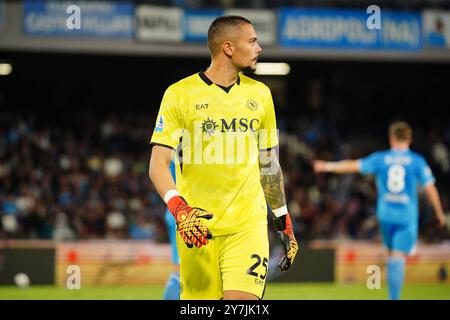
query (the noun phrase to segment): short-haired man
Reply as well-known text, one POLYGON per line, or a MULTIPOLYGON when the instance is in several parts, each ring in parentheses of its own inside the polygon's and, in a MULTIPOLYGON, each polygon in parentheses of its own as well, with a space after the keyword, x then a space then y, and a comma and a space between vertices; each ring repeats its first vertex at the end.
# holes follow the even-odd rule
POLYGON ((434 184, 435 179, 425 159, 417 153, 409 149, 412 139, 412 130, 408 123, 402 122, 395 122, 389 128, 388 132, 389 136, 390 150, 376 152, 364 158, 357 160, 345 160, 336 162, 314 161, 314 168, 315 172, 351 173, 374 174, 376 179, 376 185, 378 194, 377 205, 377 213, 384 244, 390 252, 387 264, 387 277, 390 298, 394 300, 400 299, 401 291, 404 280, 404 268, 407 255, 411 253, 416 243, 418 235, 418 186, 422 186, 435 211, 440 225, 445 225, 445 216, 443 212, 438 192, 434 184))
POLYGON ((175 218, 178 231, 177 241, 180 258, 180 289, 181 299, 262 299, 268 269, 269 249, 267 230, 267 202, 276 216, 276 222, 286 253, 280 264, 281 270, 287 270, 294 260, 298 249, 286 203, 281 169, 274 149, 278 143, 274 106, 270 90, 266 85, 239 73, 246 69, 255 70, 258 57, 261 51, 254 28, 249 20, 238 16, 224 16, 214 20, 208 31, 208 43, 211 53, 211 65, 205 70, 181 80, 168 88, 163 97, 151 142, 153 146, 150 162, 149 176, 175 218), (176 186, 170 174, 169 166, 173 151, 180 147, 180 137, 182 161, 176 186))

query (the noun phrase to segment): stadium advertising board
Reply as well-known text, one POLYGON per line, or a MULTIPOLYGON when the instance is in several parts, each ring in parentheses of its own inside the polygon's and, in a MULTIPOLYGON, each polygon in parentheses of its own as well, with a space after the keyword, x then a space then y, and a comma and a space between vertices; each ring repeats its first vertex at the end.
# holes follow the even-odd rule
POLYGON ((29 246, 24 248, 8 248, 10 247, 2 248, 0 246, 0 285, 13 285, 17 282, 16 277, 21 274, 25 275, 26 281, 39 285, 53 285, 55 282, 55 274, 56 270, 55 263, 55 249, 51 247, 46 248, 29 246))
POLYGON ((184 18, 183 9, 172 7, 171 8, 146 5, 137 6, 136 13, 136 35, 137 39, 144 41, 183 42, 183 24, 184 18))
POLYGON ((424 35, 424 40, 425 46, 432 48, 450 48, 450 11, 430 10, 425 10, 423 13, 424 35))
POLYGON ((277 268, 273 271, 271 281, 276 282, 335 282, 335 249, 315 249, 303 248, 301 254, 296 257, 296 261, 292 266, 289 272, 280 272, 277 268))
POLYGON ((222 10, 186 10, 185 13, 184 25, 185 35, 184 37, 186 42, 206 42, 207 38, 207 31, 210 25, 214 19, 224 14, 222 10))
POLYGON ((376 49, 387 50, 396 50, 417 51, 423 48, 423 44, 421 31, 422 25, 421 14, 417 12, 381 11, 381 21, 379 29, 369 29, 366 24, 370 16, 365 10, 345 9, 315 9, 311 8, 299 9, 290 9, 286 8, 279 11, 278 31, 280 45, 286 47, 296 47, 330 49, 363 49, 372 50, 376 49))
POLYGON ((81 278, 82 286, 125 285, 164 284, 171 272, 171 252, 169 244, 157 244, 146 241, 118 241, 114 240, 106 241, 87 240, 83 241, 58 243, 56 247, 56 283, 61 286, 66 286, 68 266, 75 265, 81 269, 81 278))
POLYGON ((134 6, 131 2, 95 1, 64 1, 24 0, 24 30, 26 34, 36 36, 76 36, 99 37, 132 37, 134 30, 134 6), (79 19, 79 26, 72 21, 79 19))
POLYGON ((260 10, 238 9, 229 9, 225 11, 225 15, 237 15, 245 17, 251 21, 254 26, 258 36, 258 42, 263 45, 276 45, 276 36, 277 32, 276 25, 277 19, 275 11, 265 10, 260 10))

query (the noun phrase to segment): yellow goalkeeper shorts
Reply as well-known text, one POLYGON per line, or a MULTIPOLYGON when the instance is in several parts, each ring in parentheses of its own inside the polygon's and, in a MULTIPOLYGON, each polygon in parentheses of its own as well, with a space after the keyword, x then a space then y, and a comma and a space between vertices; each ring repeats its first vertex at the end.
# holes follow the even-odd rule
POLYGON ((264 293, 266 279, 268 272, 269 246, 267 224, 255 226, 233 234, 222 236, 213 237, 206 246, 188 248, 177 232, 177 243, 180 259, 180 295, 182 300, 209 300, 222 299, 224 290, 237 290, 250 293, 261 299, 264 293))

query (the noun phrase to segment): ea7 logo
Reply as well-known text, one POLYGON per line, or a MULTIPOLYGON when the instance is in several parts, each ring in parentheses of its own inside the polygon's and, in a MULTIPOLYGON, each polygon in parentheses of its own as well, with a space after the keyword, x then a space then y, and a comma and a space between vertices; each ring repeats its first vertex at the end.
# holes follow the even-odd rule
POLYGON ((196 110, 203 109, 201 108, 207 109, 209 104, 205 103, 207 104, 196 104, 196 106, 195 104, 196 110))

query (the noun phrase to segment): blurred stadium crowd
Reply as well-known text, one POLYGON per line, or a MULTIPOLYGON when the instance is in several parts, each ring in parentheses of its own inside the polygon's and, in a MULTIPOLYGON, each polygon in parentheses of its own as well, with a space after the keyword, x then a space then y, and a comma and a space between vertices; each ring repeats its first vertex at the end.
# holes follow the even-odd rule
POLYGON ((0 163, 2 228, 9 236, 21 238, 53 238, 60 240, 82 238, 151 238, 159 241, 165 231, 161 229, 161 214, 164 208, 157 194, 150 184, 148 176, 148 147, 143 140, 149 135, 145 124, 136 125, 137 119, 118 119, 113 116, 101 122, 85 115, 73 120, 73 127, 54 125, 50 126, 36 122, 32 115, 22 118, 15 115, 1 113, 2 127, 0 142, 0 163), (82 131, 77 130, 78 125, 84 126, 82 131))
MULTIPOLYGON (((0 232, 3 237, 14 238, 69 240, 106 238, 111 239, 147 239, 157 242, 167 241, 167 235, 163 221, 164 206, 148 177, 149 146, 147 142, 152 132, 153 120, 142 114, 128 114, 112 112, 106 117, 97 118, 94 114, 86 110, 71 116, 70 125, 56 121, 49 123, 32 113, 24 115, 9 111, 0 111, 0 232)), ((322 117, 295 120, 295 130, 285 130, 290 119, 280 115, 280 155, 284 172, 288 204, 296 226, 297 236, 304 241, 315 239, 374 239, 378 234, 375 212, 376 193, 372 178, 358 175, 315 175, 311 167, 311 159, 337 159, 362 157, 377 149, 387 147, 385 137, 369 133, 364 138, 364 144, 358 137, 346 140, 341 137, 340 129, 332 121, 322 117)), ((450 143, 450 122, 444 130, 427 132, 415 127, 415 138, 414 149, 424 154, 430 164, 437 179, 445 211, 450 212, 450 190, 448 184, 450 177, 449 151, 450 143)), ((435 229, 432 210, 421 198, 420 232, 424 241, 434 241, 449 237, 448 231, 435 229)))

